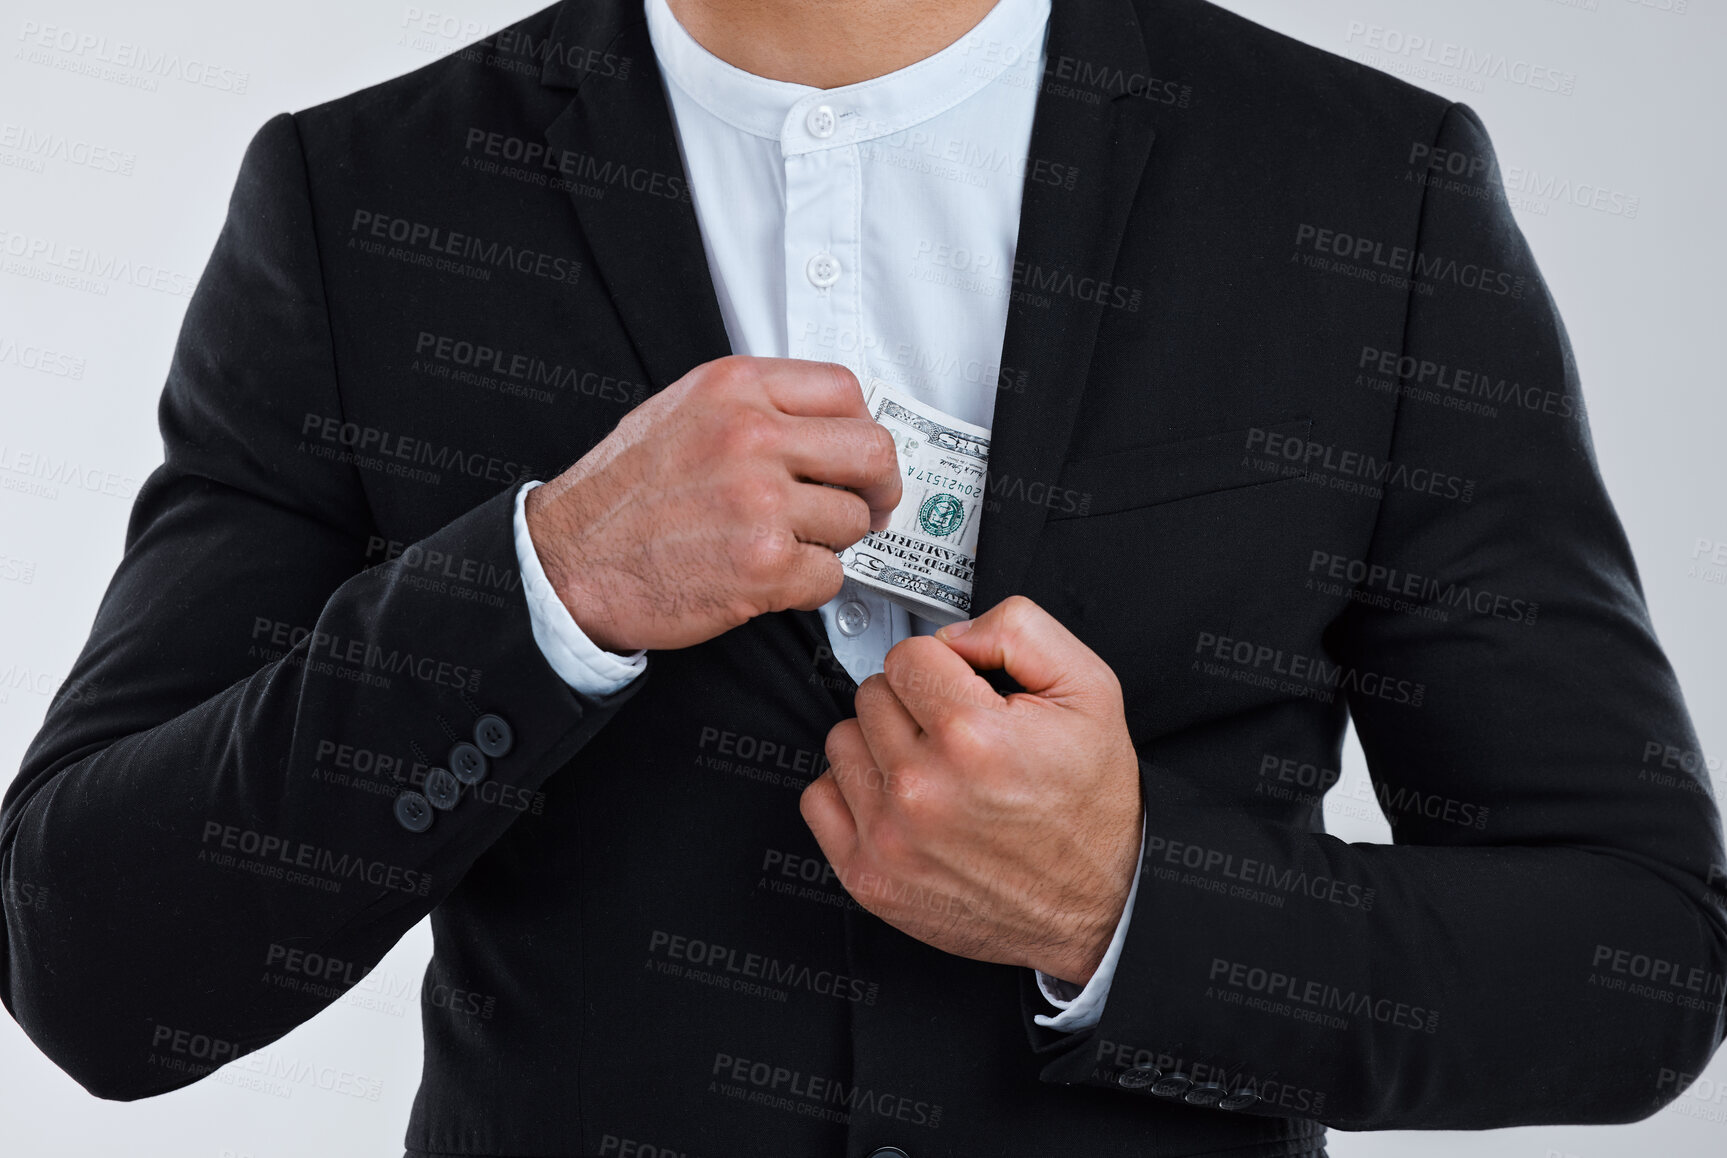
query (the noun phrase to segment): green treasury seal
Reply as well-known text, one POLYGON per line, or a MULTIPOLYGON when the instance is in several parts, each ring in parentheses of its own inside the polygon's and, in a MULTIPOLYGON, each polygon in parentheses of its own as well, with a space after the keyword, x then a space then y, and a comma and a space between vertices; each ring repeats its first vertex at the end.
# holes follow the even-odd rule
POLYGON ((936 494, 926 499, 919 509, 918 518, 922 529, 933 536, 944 537, 958 530, 964 520, 965 510, 963 504, 953 496, 946 494, 936 494))

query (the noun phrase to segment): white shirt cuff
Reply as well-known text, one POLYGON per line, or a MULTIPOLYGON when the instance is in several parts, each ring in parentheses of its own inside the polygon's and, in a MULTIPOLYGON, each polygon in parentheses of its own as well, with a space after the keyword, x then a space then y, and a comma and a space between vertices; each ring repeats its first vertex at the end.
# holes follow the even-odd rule
POLYGON ((1140 861, 1122 913, 1105 954, 1089 982, 1075 993, 1075 985, 1034 970, 1040 992, 1049 1003, 1062 1012, 1054 1015, 1038 1014, 1033 1018, 1037 1025, 1063 1031, 1075 1031, 1096 1025, 1101 1019, 1111 984, 1124 944, 1133 911, 1143 860, 1145 821, 1142 810, 1140 861))
POLYGON ((594 697, 608 696, 628 684, 646 668, 645 649, 624 657, 598 648, 581 630, 547 579, 530 534, 524 508, 527 493, 543 483, 529 480, 517 493, 514 517, 514 540, 534 639, 552 670, 577 692, 594 697))

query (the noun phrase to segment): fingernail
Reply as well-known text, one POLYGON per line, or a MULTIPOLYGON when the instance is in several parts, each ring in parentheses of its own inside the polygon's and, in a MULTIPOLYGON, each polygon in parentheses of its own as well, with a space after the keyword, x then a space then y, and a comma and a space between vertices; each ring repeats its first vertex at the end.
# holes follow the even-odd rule
POLYGON ((973 621, 969 619, 944 626, 937 631, 937 635, 945 641, 954 639, 965 633, 971 626, 973 621))

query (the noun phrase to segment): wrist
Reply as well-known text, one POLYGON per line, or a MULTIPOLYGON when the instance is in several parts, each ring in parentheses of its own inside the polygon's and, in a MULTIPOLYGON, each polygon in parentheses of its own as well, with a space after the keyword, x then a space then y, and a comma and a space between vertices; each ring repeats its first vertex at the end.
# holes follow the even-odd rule
POLYGON ((578 540, 571 532, 566 512, 560 511, 557 495, 568 488, 559 486, 558 481, 534 488, 526 497, 523 510, 531 543, 551 589, 586 638, 601 650, 627 656, 638 649, 614 633, 605 603, 595 592, 590 571, 573 546, 578 540))

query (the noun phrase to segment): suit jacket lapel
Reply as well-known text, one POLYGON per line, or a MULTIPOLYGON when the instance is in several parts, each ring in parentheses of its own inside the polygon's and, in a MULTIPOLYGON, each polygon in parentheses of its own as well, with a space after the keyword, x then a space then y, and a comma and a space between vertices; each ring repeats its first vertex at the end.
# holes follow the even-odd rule
MULTIPOLYGON (((1045 85, 1038 98, 1024 186, 1011 302, 1002 355, 1003 374, 1024 388, 999 392, 992 431, 990 486, 996 501, 981 523, 973 607, 978 614, 1018 589, 1047 509, 1036 497, 1058 482, 1103 311, 1115 291, 1098 288, 1108 282, 1154 133, 1147 52, 1132 0, 1054 0, 1047 43, 1045 85), (1035 162, 1065 165, 1077 174, 1073 190, 1036 177, 1052 171, 1035 162)), ((657 391, 697 365, 730 352, 645 18, 635 0, 565 1, 541 70, 543 84, 576 90, 568 107, 545 131, 551 149, 575 155, 579 172, 630 173, 631 183, 600 183, 600 197, 570 192, 597 269, 657 391), (631 62, 625 78, 591 71, 592 50, 631 62), (657 180, 662 188, 672 179, 684 195, 670 197, 636 189, 657 180)))
POLYGON ((595 273, 605 285, 656 391, 665 387, 697 365, 732 353, 717 302, 667 102, 640 3, 617 0, 583 3, 566 0, 559 14, 542 71, 542 84, 576 89, 568 108, 546 129, 545 138, 555 157, 568 157, 574 184, 604 190, 597 198, 574 188, 569 193, 594 260, 595 273), (593 71, 594 60, 628 60, 625 76, 593 71))
POLYGON ((1128 216, 1155 134, 1151 119, 1162 82, 1153 80, 1142 32, 1131 0, 1054 0, 1046 47, 1046 71, 1035 114, 1021 212, 1012 295, 1001 361, 1004 376, 1024 389, 999 391, 992 426, 988 487, 993 500, 980 525, 973 612, 978 615, 1018 589, 1048 509, 1041 498, 1059 480, 1103 311, 1131 298, 1134 287, 1122 287, 1123 300, 1109 284, 1128 216), (1071 166, 1078 174, 1073 190, 1033 178, 1039 161, 1071 166))

